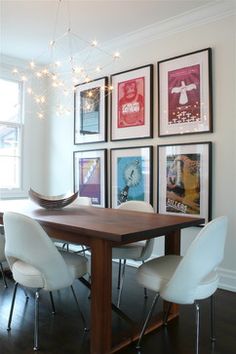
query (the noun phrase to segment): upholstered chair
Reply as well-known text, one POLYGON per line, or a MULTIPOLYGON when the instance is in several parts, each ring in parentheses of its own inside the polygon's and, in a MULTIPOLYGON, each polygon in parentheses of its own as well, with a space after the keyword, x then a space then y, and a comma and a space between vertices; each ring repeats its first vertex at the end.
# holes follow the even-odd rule
MULTIPOLYGON (((185 304, 194 304, 196 312, 196 341, 195 345, 196 349, 195 353, 199 354, 199 300, 207 298, 211 298, 211 340, 215 341, 214 326, 214 299, 213 295, 217 289, 219 280, 219 273, 217 268, 223 259, 224 253, 224 248, 227 230, 227 217, 223 216, 215 219, 207 224, 200 232, 191 244, 183 258, 177 255, 168 255, 153 259, 140 266, 137 272, 137 281, 143 286, 155 292, 156 294, 140 335, 137 346, 138 351, 140 352, 142 338, 156 303, 159 297, 166 301, 170 303, 185 304)), ((163 322, 167 325, 168 310, 163 322)))
POLYGON ((85 319, 81 311, 72 285, 75 279, 79 278, 87 273, 87 259, 83 256, 78 255, 68 252, 59 252, 52 241, 48 236, 39 223, 32 219, 19 213, 11 212, 5 212, 4 216, 5 240, 6 238, 5 253, 6 257, 13 275, 15 282, 8 324, 8 329, 10 331, 15 300, 18 284, 26 288, 33 288, 35 291, 35 313, 34 336, 34 350, 39 350, 39 327, 38 323, 39 317, 39 303, 40 291, 46 291, 52 293, 53 291, 68 287, 70 286, 85 328, 86 329, 85 319))

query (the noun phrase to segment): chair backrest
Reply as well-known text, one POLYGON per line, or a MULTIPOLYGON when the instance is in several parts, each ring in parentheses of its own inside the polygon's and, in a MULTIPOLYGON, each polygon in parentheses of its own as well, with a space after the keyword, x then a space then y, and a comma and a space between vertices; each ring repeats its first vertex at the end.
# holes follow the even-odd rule
POLYGON ((72 272, 70 271, 63 258, 51 240, 38 222, 24 215, 13 212, 5 212, 3 217, 4 223, 6 244, 5 245, 5 254, 11 270, 15 261, 20 260, 33 266, 40 271, 44 279, 45 284, 44 289, 47 290, 54 290, 69 286, 71 285, 74 279, 72 272))
MULTIPOLYGON (((136 211, 143 212, 153 213, 155 212, 154 209, 151 204, 148 203, 144 201, 128 201, 126 202, 121 204, 116 208, 120 209, 136 211)), ((140 259, 144 260, 148 259, 151 255, 153 250, 154 244, 155 239, 154 238, 147 241, 146 242, 140 257, 140 259)))
MULTIPOLYGON (((164 289, 160 293, 163 298, 169 301, 185 304, 194 302, 195 298, 195 293, 200 282, 210 273, 216 270, 216 267, 222 262, 224 255, 224 249, 227 230, 227 217, 223 216, 215 219, 207 224, 200 232, 191 244, 172 277, 164 289)), ((218 278, 217 272, 216 277, 218 278)))
POLYGON ((91 198, 90 197, 86 197, 81 196, 77 197, 77 198, 74 203, 77 205, 86 206, 91 206, 92 204, 91 198))

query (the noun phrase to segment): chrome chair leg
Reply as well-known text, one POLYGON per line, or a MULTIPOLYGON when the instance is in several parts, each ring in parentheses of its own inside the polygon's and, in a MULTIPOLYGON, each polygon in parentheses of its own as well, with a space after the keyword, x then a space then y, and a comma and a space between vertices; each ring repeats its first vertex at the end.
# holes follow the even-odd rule
POLYGON ((195 353, 198 354, 199 354, 199 339, 200 323, 200 308, 198 303, 196 301, 195 303, 196 319, 196 349, 195 353))
POLYGON ((56 313, 54 301, 52 293, 52 291, 49 292, 50 298, 50 299, 52 307, 52 314, 54 315, 56 313))
POLYGON ((84 330, 84 331, 88 331, 89 329, 87 327, 85 318, 80 308, 80 306, 74 290, 72 284, 71 286, 71 290, 76 303, 81 317, 83 322, 84 330))
POLYGON ((8 323, 7 330, 10 331, 11 329, 11 324, 13 312, 15 300, 17 290, 18 284, 16 281, 14 288, 12 300, 10 311, 8 323))
MULTIPOLYGON (((148 288, 144 288, 144 298, 147 299, 148 298, 147 289, 148 288)), ((143 264, 146 262, 142 261, 142 265, 143 264)))
POLYGON ((117 307, 119 308, 120 307, 121 297, 123 289, 124 280, 125 274, 126 261, 124 258, 122 272, 121 276, 120 287, 118 295, 117 307))
POLYGON ((215 298, 213 294, 210 298, 211 316, 211 342, 215 342, 216 341, 215 332, 215 298))
POLYGON ((6 279, 3 268, 1 261, 0 264, 0 268, 2 276, 5 286, 6 289, 8 286, 6 280, 6 279))
POLYGON ((163 322, 164 326, 167 326, 168 322, 168 318, 172 304, 173 303, 169 302, 168 305, 167 309, 164 314, 163 318, 163 322))
POLYGON ((33 350, 36 351, 39 349, 39 288, 35 293, 35 313, 34 330, 34 345, 33 350))
POLYGON ((139 354, 140 352, 141 346, 141 342, 147 326, 150 319, 154 310, 156 304, 159 298, 159 293, 157 293, 154 298, 150 309, 148 314, 146 318, 143 326, 142 329, 141 333, 139 337, 138 342, 136 346, 136 348, 138 351, 139 354))
POLYGON ((119 259, 119 263, 118 274, 118 278, 117 289, 120 289, 121 273, 121 269, 122 261, 123 260, 119 259))

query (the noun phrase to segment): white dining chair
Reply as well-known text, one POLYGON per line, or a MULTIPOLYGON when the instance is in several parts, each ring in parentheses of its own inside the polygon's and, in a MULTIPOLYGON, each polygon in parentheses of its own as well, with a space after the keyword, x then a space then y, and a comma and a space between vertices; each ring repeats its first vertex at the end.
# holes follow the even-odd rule
POLYGON ((7 289, 7 283, 3 267, 3 263, 6 262, 5 251, 5 242, 4 229, 3 225, 0 225, 0 268, 4 284, 7 289))
POLYGON ((6 212, 3 217, 4 223, 6 244, 5 247, 5 255, 13 275, 15 282, 8 323, 8 329, 10 331, 15 300, 18 284, 26 288, 35 288, 35 311, 34 334, 34 350, 39 350, 39 301, 40 291, 46 291, 50 292, 64 288, 70 287, 84 325, 84 329, 86 329, 85 319, 80 309, 79 304, 72 285, 75 279, 79 278, 87 273, 87 259, 83 256, 67 252, 59 252, 52 241, 48 236, 39 223, 32 219, 19 213, 11 212, 6 212))
MULTIPOLYGON (((196 316, 196 349, 195 353, 199 354, 199 317, 200 313, 199 300, 211 297, 211 340, 215 341, 214 326, 214 300, 213 295, 217 289, 219 280, 219 276, 217 268, 223 259, 224 253, 224 248, 227 230, 227 217, 223 216, 215 219, 207 224, 200 232, 191 244, 184 257, 176 255, 168 255, 153 259, 140 266, 137 272, 137 279, 138 283, 147 288, 156 292, 151 308, 145 321, 136 347, 139 353, 141 349, 141 341, 154 309, 156 303, 159 297, 170 303, 185 304, 195 304, 196 316)), ((163 323, 167 324, 168 310, 163 323)))
MULTIPOLYGON (((62 249, 69 251, 71 250, 77 253, 85 255, 85 252, 90 249, 84 245, 80 245, 76 244, 76 245, 65 242, 62 240, 63 241, 54 240, 54 242, 56 246, 59 250, 62 249)), ((76 200, 70 205, 75 206, 92 206, 92 201, 90 197, 82 196, 80 196, 76 198, 76 200)))
MULTIPOLYGON (((129 244, 123 245, 119 247, 114 247, 112 250, 112 259, 119 259, 118 287, 119 290, 118 295, 117 307, 120 307, 121 297, 123 289, 124 280, 125 274, 126 260, 129 259, 136 261, 140 261, 143 263, 151 256, 153 249, 154 243, 154 239, 150 239, 150 240, 131 243, 129 244), (123 268, 121 272, 121 266, 123 260, 123 268)), ((151 204, 143 201, 128 201, 119 205, 118 209, 123 210, 139 211, 140 212, 154 213, 154 210, 151 204)), ((147 296, 146 289, 145 290, 145 296, 147 296)))

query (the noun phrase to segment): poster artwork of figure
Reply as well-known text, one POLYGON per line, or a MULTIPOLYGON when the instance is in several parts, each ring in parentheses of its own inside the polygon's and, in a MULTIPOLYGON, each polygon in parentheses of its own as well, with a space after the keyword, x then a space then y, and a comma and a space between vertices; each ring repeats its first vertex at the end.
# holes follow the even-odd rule
POLYGON ((118 83, 118 120, 117 124, 118 128, 132 127, 137 126, 141 126, 145 124, 145 111, 144 107, 145 103, 145 80, 144 76, 139 78, 133 79, 118 83))
POLYGON ((200 215, 200 154, 194 153, 196 154, 183 154, 167 156, 167 168, 166 175, 167 179, 166 192, 166 211, 170 212, 188 214, 195 214, 200 215))
POLYGON ((168 119, 168 124, 176 124, 196 122, 200 122, 202 118, 200 112, 201 103, 200 98, 200 65, 198 64, 196 65, 190 66, 168 72, 168 108, 169 112, 168 119))
POLYGON ((100 115, 100 87, 90 89, 86 90, 80 92, 81 107, 80 110, 81 126, 80 133, 85 135, 86 134, 98 134, 100 129, 99 127, 100 115))
POLYGON ((100 204, 101 202, 101 198, 100 175, 100 158, 82 158, 80 159, 79 160, 79 175, 80 173, 79 182, 79 195, 82 196, 90 197, 92 201, 92 204, 100 204))
POLYGON ((138 156, 136 157, 119 157, 117 161, 117 168, 118 174, 117 179, 118 183, 117 196, 117 204, 120 205, 120 204, 130 200, 138 200, 143 201, 145 192, 144 188, 144 182, 142 174, 143 166, 143 162, 142 157, 138 156))

